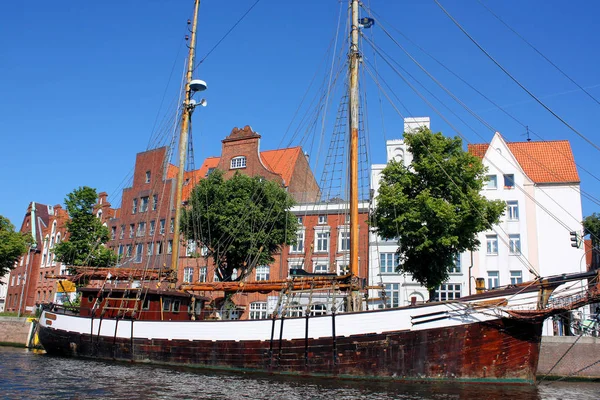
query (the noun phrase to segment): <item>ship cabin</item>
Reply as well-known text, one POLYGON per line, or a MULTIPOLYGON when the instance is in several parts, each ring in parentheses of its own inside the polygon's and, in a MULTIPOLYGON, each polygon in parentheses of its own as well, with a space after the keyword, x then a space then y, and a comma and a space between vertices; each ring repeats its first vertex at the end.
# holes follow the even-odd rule
POLYGON ((208 299, 202 296, 194 295, 185 292, 164 290, 115 288, 107 291, 99 288, 83 287, 78 289, 81 295, 80 315, 85 317, 100 318, 115 318, 141 320, 187 321, 192 320, 202 320, 206 317, 204 304, 208 299))

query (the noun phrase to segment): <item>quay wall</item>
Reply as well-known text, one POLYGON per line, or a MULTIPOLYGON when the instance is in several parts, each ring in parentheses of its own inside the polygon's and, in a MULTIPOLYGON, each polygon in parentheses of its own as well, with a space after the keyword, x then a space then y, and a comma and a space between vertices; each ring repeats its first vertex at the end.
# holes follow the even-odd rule
POLYGON ((561 336, 544 336, 542 339, 538 369, 538 378, 546 376, 557 378, 579 378, 600 379, 600 338, 595 337, 561 336))
POLYGON ((28 338, 31 325, 27 318, 7 317, 0 317, 0 344, 8 344, 26 347, 28 338))

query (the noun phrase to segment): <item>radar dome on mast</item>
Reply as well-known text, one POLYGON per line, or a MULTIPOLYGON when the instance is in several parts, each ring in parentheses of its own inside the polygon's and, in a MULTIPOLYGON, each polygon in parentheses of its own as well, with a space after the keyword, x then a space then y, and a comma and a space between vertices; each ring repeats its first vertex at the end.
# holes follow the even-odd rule
POLYGON ((199 92, 203 91, 207 89, 207 85, 205 81, 199 79, 195 79, 191 81, 189 86, 191 91, 194 92, 199 92))

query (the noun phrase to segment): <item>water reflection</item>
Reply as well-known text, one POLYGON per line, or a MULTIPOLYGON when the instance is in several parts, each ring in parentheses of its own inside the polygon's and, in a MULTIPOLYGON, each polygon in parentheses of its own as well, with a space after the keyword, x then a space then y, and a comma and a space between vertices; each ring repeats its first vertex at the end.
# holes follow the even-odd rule
POLYGON ((330 378, 314 378, 219 372, 180 368, 172 368, 135 364, 113 363, 53 357, 18 349, 0 347, 0 385, 2 398, 15 399, 25 398, 34 399, 56 398, 67 399, 123 399, 140 398, 163 399, 284 399, 294 400, 321 399, 325 400, 358 399, 482 399, 489 400, 524 399, 562 399, 595 400, 600 398, 600 383, 552 383, 538 387, 528 386, 433 384, 411 384, 365 381, 343 381, 330 378))

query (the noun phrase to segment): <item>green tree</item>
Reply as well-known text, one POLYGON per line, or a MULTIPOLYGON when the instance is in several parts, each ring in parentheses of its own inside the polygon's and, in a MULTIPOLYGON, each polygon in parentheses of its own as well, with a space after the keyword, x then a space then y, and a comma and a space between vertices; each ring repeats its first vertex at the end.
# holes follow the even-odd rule
POLYGON ((586 217, 583 222, 584 232, 584 236, 589 235, 592 243, 592 247, 596 248, 600 246, 600 215, 594 213, 591 215, 586 217))
POLYGON ((504 202, 498 200, 490 201, 480 194, 485 178, 486 169, 478 158, 462 149, 461 138, 448 138, 439 133, 433 133, 428 129, 424 128, 412 133, 405 133, 404 138, 413 157, 411 165, 407 168, 402 163, 391 162, 383 171, 373 222, 378 234, 387 239, 397 239, 399 262, 397 272, 410 273, 420 283, 431 291, 447 280, 457 254, 469 250, 475 250, 480 244, 476 234, 497 223, 505 208, 504 202))
POLYGON ((274 182, 266 180, 261 177, 251 177, 237 173, 232 178, 225 180, 221 171, 215 170, 194 188, 191 195, 188 208, 183 210, 181 222, 181 229, 186 239, 208 248, 208 257, 212 258, 216 266, 216 273, 220 281, 231 281, 234 270, 239 270, 237 280, 241 279, 249 273, 255 265, 265 265, 274 261, 273 255, 285 244, 295 243, 298 224, 295 215, 289 211, 294 202, 290 195, 280 186, 274 182))
POLYGON ((14 227, 8 219, 0 215, 0 277, 4 276, 8 272, 13 269, 15 264, 23 254, 27 253, 27 249, 31 242, 30 236, 16 232, 14 227))
POLYGON ((68 266, 110 267, 116 264, 116 255, 102 245, 109 240, 109 231, 93 213, 97 197, 96 190, 86 186, 82 186, 68 194, 64 201, 70 219, 66 224, 68 235, 66 240, 61 242, 54 247, 54 251, 57 260, 68 266))

